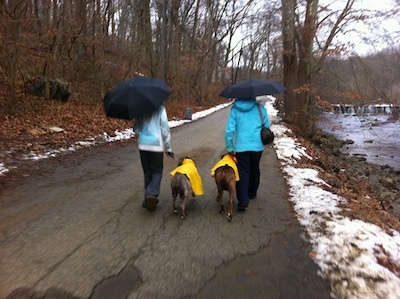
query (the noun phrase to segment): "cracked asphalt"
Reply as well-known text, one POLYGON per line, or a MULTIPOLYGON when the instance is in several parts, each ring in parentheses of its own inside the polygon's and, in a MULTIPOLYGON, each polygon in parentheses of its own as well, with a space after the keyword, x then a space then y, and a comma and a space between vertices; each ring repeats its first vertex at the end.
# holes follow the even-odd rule
POLYGON ((305 233, 300 226, 287 199, 287 190, 274 149, 270 147, 265 149, 261 162, 261 184, 257 198, 251 201, 249 208, 245 213, 234 212, 232 223, 228 222, 225 215, 219 214, 215 183, 210 175, 211 168, 224 152, 224 130, 229 108, 225 108, 199 120, 172 129, 173 149, 177 157, 189 156, 195 160, 203 180, 205 194, 191 199, 187 207, 187 218, 183 220, 173 213, 169 172, 176 167, 177 161, 165 156, 164 174, 159 204, 155 212, 149 212, 141 207, 143 195, 143 179, 138 150, 133 141, 102 145, 41 162, 38 173, 23 178, 18 184, 0 191, 0 298, 174 298, 330 298, 330 285, 317 274, 319 268, 309 257, 311 250, 305 233))

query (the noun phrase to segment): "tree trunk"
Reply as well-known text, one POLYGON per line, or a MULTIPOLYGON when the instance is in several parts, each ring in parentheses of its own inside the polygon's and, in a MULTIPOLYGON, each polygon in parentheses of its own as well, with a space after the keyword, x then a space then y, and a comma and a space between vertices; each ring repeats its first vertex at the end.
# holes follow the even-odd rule
POLYGON ((308 132, 309 127, 312 122, 313 113, 312 109, 314 105, 312 90, 311 74, 313 47, 313 42, 316 32, 318 5, 318 0, 307 0, 306 12, 304 26, 300 30, 299 51, 298 68, 298 72, 297 76, 299 89, 296 96, 296 111, 298 114, 297 124, 302 132, 308 132))
POLYGON ((194 16, 194 22, 192 31, 191 46, 190 45, 191 51, 194 51, 196 47, 197 33, 196 35, 198 28, 198 23, 200 4, 201 0, 197 0, 196 2, 196 6, 194 16))
POLYGON ((153 45, 152 38, 152 31, 150 17, 150 0, 139 0, 139 10, 140 8, 139 17, 139 25, 138 30, 139 44, 140 50, 142 54, 141 57, 150 71, 152 77, 157 77, 157 71, 155 67, 155 58, 153 45))
POLYGON ((161 42, 161 51, 160 49, 161 55, 161 62, 160 60, 162 77, 165 81, 167 77, 168 67, 168 56, 167 52, 168 38, 168 25, 167 10, 168 0, 163 0, 162 3, 161 10, 162 8, 161 16, 162 14, 161 29, 160 27, 161 34, 161 38, 160 36, 161 42))
POLYGON ((287 122, 291 123, 295 123, 297 118, 295 108, 296 97, 294 91, 298 87, 297 76, 297 56, 296 51, 295 28, 295 14, 296 0, 282 0, 282 29, 283 55, 283 63, 284 69, 283 73, 284 77, 283 82, 287 90, 284 96, 284 117, 287 122))

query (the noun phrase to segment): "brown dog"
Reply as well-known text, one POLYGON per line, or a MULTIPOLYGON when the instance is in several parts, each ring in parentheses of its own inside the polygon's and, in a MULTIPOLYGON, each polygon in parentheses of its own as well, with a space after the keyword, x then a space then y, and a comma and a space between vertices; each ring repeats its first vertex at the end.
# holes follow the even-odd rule
POLYGON ((236 164, 236 159, 232 154, 228 154, 222 156, 220 161, 214 166, 211 172, 211 175, 214 176, 217 187, 218 192, 217 199, 220 205, 220 214, 224 213, 224 207, 223 192, 224 190, 228 191, 229 195, 227 214, 228 221, 231 221, 233 217, 233 210, 234 202, 236 191, 236 181, 239 180, 236 164))

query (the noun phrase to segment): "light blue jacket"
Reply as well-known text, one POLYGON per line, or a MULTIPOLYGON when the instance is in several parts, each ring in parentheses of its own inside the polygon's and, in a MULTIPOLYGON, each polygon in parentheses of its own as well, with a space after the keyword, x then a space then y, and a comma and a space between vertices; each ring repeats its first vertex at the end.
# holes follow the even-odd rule
POLYGON ((138 140, 138 147, 140 150, 156 152, 172 151, 171 146, 171 138, 167 115, 165 107, 162 104, 159 109, 150 116, 146 118, 140 118, 135 121, 134 132, 139 135, 138 140))
POLYGON ((269 128, 271 124, 266 110, 264 105, 257 103, 255 98, 249 99, 239 99, 241 98, 235 100, 228 119, 225 132, 225 143, 227 152, 263 151, 264 147, 261 141, 260 133, 262 124, 257 106, 258 104, 261 109, 262 115, 264 119, 264 126, 269 128))

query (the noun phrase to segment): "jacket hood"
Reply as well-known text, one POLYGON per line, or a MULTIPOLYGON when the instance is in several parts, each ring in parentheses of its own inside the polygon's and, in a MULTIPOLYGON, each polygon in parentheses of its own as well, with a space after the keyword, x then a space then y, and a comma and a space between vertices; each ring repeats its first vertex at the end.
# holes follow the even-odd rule
POLYGON ((233 105, 235 108, 241 111, 247 111, 253 108, 256 103, 256 99, 255 98, 251 98, 247 99, 237 98, 239 99, 236 99, 233 105))

